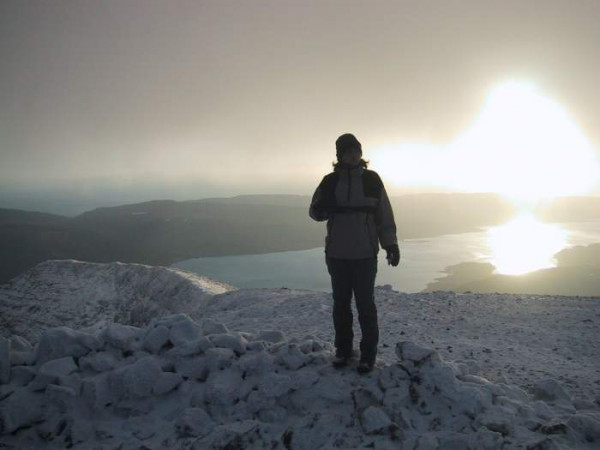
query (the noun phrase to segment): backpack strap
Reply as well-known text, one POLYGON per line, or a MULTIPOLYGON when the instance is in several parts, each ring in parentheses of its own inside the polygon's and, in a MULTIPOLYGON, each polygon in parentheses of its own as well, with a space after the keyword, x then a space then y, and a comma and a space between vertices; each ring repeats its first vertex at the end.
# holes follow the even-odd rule
POLYGON ((381 198, 381 191, 383 187, 383 183, 381 179, 377 173, 371 170, 365 169, 362 174, 361 178, 363 183, 363 188, 365 196, 374 198, 379 199, 381 198))

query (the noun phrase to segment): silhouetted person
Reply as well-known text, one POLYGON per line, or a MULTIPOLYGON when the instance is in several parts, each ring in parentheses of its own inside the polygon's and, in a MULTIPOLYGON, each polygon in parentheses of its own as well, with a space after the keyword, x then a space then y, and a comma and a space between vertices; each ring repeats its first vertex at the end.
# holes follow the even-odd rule
POLYGON ((384 186, 377 172, 367 169, 368 162, 362 159, 362 146, 353 134, 344 134, 336 140, 337 161, 334 165, 334 171, 324 177, 313 195, 309 211, 310 217, 317 221, 327 221, 327 235, 325 241, 326 262, 332 283, 333 313, 336 353, 332 363, 336 367, 345 366, 353 356, 353 318, 351 304, 352 294, 354 294, 362 336, 360 343, 360 361, 357 369, 359 373, 369 372, 374 367, 379 337, 377 311, 374 299, 374 287, 377 270, 377 258, 380 243, 387 253, 388 265, 397 266, 400 258, 393 212, 384 186))

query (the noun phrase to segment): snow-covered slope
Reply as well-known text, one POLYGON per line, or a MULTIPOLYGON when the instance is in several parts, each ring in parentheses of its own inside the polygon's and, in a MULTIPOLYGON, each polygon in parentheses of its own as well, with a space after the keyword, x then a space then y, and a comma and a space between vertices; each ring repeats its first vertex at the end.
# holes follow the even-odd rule
MULTIPOLYGON (((426 293, 400 293, 387 286, 376 286, 375 297, 378 313, 380 335, 378 357, 387 364, 395 362, 394 343, 406 339, 432 347, 448 360, 455 360, 470 367, 473 372, 495 382, 507 382, 528 389, 541 380, 554 377, 576 401, 600 403, 600 297, 584 297, 440 292, 426 293)), ((202 316, 221 321, 233 329, 253 332, 262 327, 279 330, 291 337, 299 338, 308 333, 333 343, 332 302, 330 294, 311 291, 280 289, 241 289, 212 297, 202 311, 202 316)), ((360 330, 358 326, 356 309, 353 304, 355 348, 359 348, 360 330)))
MULTIPOLYGON (((80 300, 76 285, 89 292, 109 291, 107 279, 130 279, 112 290, 111 314, 118 310, 123 323, 130 323, 135 305, 132 284, 147 286, 155 276, 173 284, 169 290, 156 281, 160 294, 146 291, 147 297, 161 306, 156 317, 138 328, 106 321, 80 332, 64 327, 44 330, 44 321, 34 322, 39 344, 32 346, 20 335, 0 340, 0 445, 17 448, 201 448, 313 449, 322 448, 485 449, 600 449, 600 349, 598 332, 600 298, 437 292, 418 294, 399 293, 384 285, 375 288, 381 334, 376 370, 363 377, 352 367, 337 371, 331 367, 333 332, 330 294, 304 290, 235 288, 170 269, 117 264, 118 277, 99 276, 92 267, 75 275, 45 276, 69 295, 48 292, 52 285, 14 280, 0 289, 14 301, 19 295, 34 304, 64 304, 62 323, 74 328, 73 304, 80 300), (168 308, 175 303, 182 314, 169 315, 168 308), (121 305, 119 292, 131 293, 121 305)), ((355 347, 361 337, 355 315, 355 347)), ((87 310, 100 310, 88 296, 87 310)), ((106 264, 95 268, 111 274, 106 264)), ((20 317, 23 330, 28 319, 20 317)))
POLYGON ((351 367, 337 371, 330 366, 331 345, 313 336, 288 340, 284 334, 267 330, 257 333, 232 332, 222 324, 206 319, 197 323, 184 314, 159 318, 143 329, 111 323, 92 335, 61 327, 44 332, 37 347, 30 349, 20 339, 1 340, 0 443, 7 448, 109 448, 130 449, 149 448, 238 449, 396 448, 409 449, 594 449, 600 441, 600 416, 596 410, 577 410, 558 383, 539 383, 532 395, 511 384, 495 383, 469 373, 467 366, 447 363, 432 349, 404 340, 394 345, 397 360, 392 364, 378 364, 377 369, 362 378, 351 367))
POLYGON ((185 311, 190 313, 213 295, 233 290, 233 286, 182 270, 157 266, 116 262, 110 263, 93 263, 74 260, 49 260, 39 264, 0 287, 0 335, 17 334, 35 343, 41 332, 48 328, 64 325, 76 329, 90 326, 102 320, 113 321, 130 325, 143 326, 153 317, 185 311))

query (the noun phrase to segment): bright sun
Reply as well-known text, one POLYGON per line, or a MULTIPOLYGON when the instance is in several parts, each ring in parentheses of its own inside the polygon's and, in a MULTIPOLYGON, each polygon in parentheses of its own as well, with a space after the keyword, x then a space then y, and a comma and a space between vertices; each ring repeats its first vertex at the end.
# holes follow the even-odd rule
POLYGON ((558 226, 541 223, 531 214, 536 204, 559 196, 587 194, 597 185, 600 173, 597 153, 569 115, 559 104, 542 94, 534 84, 521 82, 507 82, 496 87, 488 96, 479 115, 469 128, 446 146, 438 147, 423 143, 402 143, 375 148, 370 156, 374 168, 393 185, 423 188, 438 188, 466 192, 494 192, 502 195, 518 207, 519 213, 516 218, 501 226, 490 228, 487 233, 490 261, 501 274, 521 274, 553 265, 552 256, 567 245, 567 233, 558 226))
POLYGON ((599 163, 594 149, 566 111, 557 103, 542 94, 534 84, 519 82, 507 82, 496 87, 489 95, 479 115, 470 128, 445 147, 437 147, 422 143, 405 143, 376 148, 372 153, 371 161, 380 173, 393 184, 406 186, 437 187, 466 192, 495 192, 503 195, 517 203, 551 199, 557 196, 587 193, 597 184, 599 176, 599 163))

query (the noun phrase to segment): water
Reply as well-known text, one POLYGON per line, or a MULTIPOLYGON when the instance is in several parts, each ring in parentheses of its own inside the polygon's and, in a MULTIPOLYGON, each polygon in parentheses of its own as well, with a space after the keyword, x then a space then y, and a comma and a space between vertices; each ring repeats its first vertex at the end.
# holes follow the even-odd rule
MULTIPOLYGON (((172 267, 180 268, 231 284, 240 288, 276 288, 283 287, 331 292, 330 280, 325 261, 324 247, 319 247, 309 250, 281 252, 264 254, 197 258, 175 263, 172 267)), ((422 239, 406 239, 400 241, 401 261, 397 267, 387 266, 384 250, 380 250, 376 285, 390 284, 393 288, 401 292, 419 292, 435 279, 445 276, 441 271, 448 266, 464 262, 489 262, 492 256, 492 252, 489 246, 487 229, 475 232, 446 235, 422 239)), ((584 245, 600 242, 600 221, 595 222, 571 222, 559 225, 568 232, 567 246, 584 245)))

